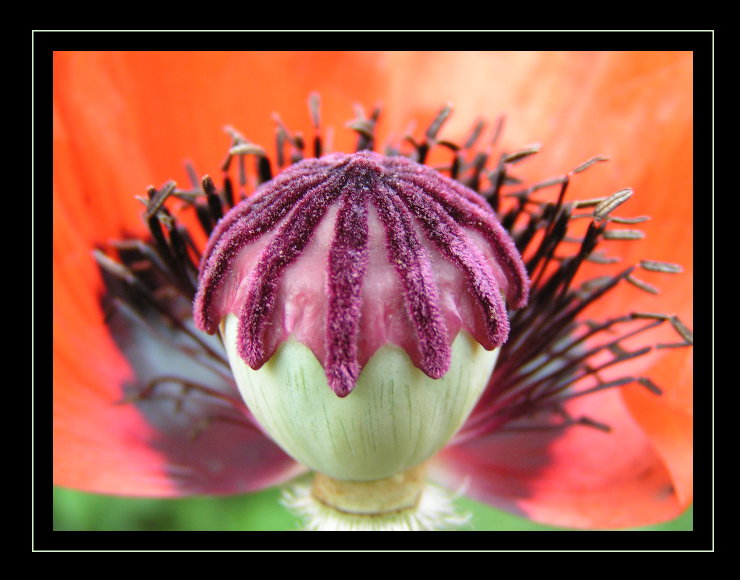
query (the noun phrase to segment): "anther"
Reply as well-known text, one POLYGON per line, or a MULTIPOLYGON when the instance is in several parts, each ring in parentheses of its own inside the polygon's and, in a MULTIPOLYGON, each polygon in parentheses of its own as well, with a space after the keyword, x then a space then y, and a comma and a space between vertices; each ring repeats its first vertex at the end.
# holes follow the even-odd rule
POLYGON ((604 240, 636 240, 643 239, 645 236, 644 232, 640 230, 624 229, 619 230, 606 230, 603 235, 604 240))
POLYGON ((617 207, 624 203, 632 196, 633 192, 631 189, 627 188, 619 191, 613 194, 597 205, 594 209, 593 214, 595 219, 606 219, 609 214, 617 207))
POLYGON ((660 292, 658 288, 644 281, 639 279, 631 275, 626 277, 626 281, 632 285, 642 290, 652 294, 659 294, 660 292))
POLYGON ((651 392, 656 395, 662 395, 663 391, 650 379, 646 377, 639 377, 636 382, 645 387, 651 392))
POLYGON ((160 189, 155 191, 153 197, 151 194, 151 188, 149 191, 151 196, 148 205, 146 213, 147 218, 154 216, 162 206, 168 197, 175 191, 176 185, 175 181, 169 181, 160 189))
POLYGON ((679 273, 683 271, 683 269, 680 265, 676 264, 669 263, 656 261, 646 260, 640 261, 640 265, 643 269, 651 271, 666 273, 679 273))
POLYGON ((659 348, 669 348, 689 346, 693 345, 693 332, 675 315, 669 318, 671 324, 678 334, 683 338, 684 342, 678 343, 664 343, 656 345, 659 348))
POLYGON ((604 162, 609 160, 609 158, 604 156, 594 156, 574 169, 573 168, 572 173, 579 173, 586 170, 593 165, 597 163, 604 162))
POLYGON ((621 217, 611 216, 610 218, 610 222, 626 225, 634 225, 638 224, 643 223, 652 219, 648 216, 639 216, 631 218, 625 218, 621 217))
POLYGON ((515 164, 541 151, 542 147, 541 144, 532 144, 520 150, 510 154, 506 154, 504 158, 504 162, 508 164, 515 164))

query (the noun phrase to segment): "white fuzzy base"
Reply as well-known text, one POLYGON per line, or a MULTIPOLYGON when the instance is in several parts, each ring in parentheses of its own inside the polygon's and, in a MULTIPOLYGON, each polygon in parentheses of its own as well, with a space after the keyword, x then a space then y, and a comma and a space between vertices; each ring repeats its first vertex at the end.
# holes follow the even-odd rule
POLYGON ((432 531, 457 530, 470 523, 470 514, 459 512, 453 504, 458 495, 431 484, 427 485, 416 507, 397 513, 380 516, 356 515, 338 511, 318 501, 311 495, 311 482, 301 482, 284 489, 282 503, 292 512, 303 519, 305 531, 432 531))

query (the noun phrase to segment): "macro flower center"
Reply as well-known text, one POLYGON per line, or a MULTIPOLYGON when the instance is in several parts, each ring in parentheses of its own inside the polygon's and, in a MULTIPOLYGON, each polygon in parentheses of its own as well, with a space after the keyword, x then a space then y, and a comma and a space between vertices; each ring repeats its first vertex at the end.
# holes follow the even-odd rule
POLYGON ((509 328, 505 299, 515 308, 526 304, 529 279, 514 244, 480 196, 430 168, 401 157, 387 157, 366 151, 348 155, 335 154, 295 164, 225 216, 216 228, 206 248, 195 305, 195 323, 210 334, 220 329, 239 390, 255 419, 286 452, 321 475, 314 487, 318 501, 341 510, 395 511, 417 502, 420 491, 404 474, 418 467, 448 443, 468 417, 483 392, 509 328), (366 491, 367 503, 357 500, 357 487, 366 491))
POLYGON ((505 343, 509 327, 504 296, 512 308, 522 307, 528 297, 528 279, 514 244, 480 196, 431 169, 402 157, 383 157, 369 151, 348 155, 337 154, 298 163, 267 184, 257 194, 232 210, 218 225, 206 249, 195 307, 196 325, 213 334, 227 313, 238 317, 237 345, 240 357, 253 369, 259 369, 290 335, 310 348, 324 367, 329 387, 341 398, 352 392, 364 364, 384 344, 396 344, 406 351, 416 366, 433 379, 442 377, 450 367, 450 346, 461 329, 469 332, 489 351, 505 343))
MULTIPOLYGON (((536 152, 536 147, 502 156, 494 171, 483 171, 487 157, 481 153, 465 164, 465 148, 456 148, 447 176, 422 164, 442 121, 436 121, 410 158, 362 150, 352 154, 321 155, 318 139, 314 156, 287 166, 275 178, 262 148, 237 142, 229 156, 258 155, 259 188, 236 206, 228 175, 220 192, 208 176, 193 192, 180 190, 172 183, 149 191, 146 216, 155 244, 120 245, 125 266, 97 252, 101 269, 143 295, 148 317, 154 309, 170 328, 183 328, 180 299, 194 300, 194 319, 198 329, 222 337, 227 358, 189 334, 214 366, 230 367, 242 399, 174 374, 152 378, 132 399, 146 406, 155 391, 174 393, 178 384, 186 400, 190 393, 230 403, 243 424, 256 425, 292 457, 317 473, 312 484, 290 501, 297 511, 321 512, 319 528, 331 519, 330 530, 353 525, 324 511, 362 516, 435 514, 436 521, 458 521, 448 501, 424 483, 425 463, 445 446, 518 429, 552 432, 575 426, 610 431, 597 417, 569 414, 570 400, 634 382, 659 395, 660 390, 648 377, 611 374, 612 367, 650 352, 650 346, 632 347, 632 338, 668 322, 674 327, 682 342, 658 344, 658 348, 690 345, 692 334, 675 316, 637 311, 596 322, 580 318, 583 311, 623 281, 653 293, 636 275, 636 269, 673 273, 681 270, 675 265, 645 260, 614 275, 575 284, 576 274, 585 261, 611 262, 595 250, 599 241, 639 239, 637 230, 606 228, 613 223, 638 223, 642 218, 615 218, 610 213, 632 195, 628 189, 600 199, 565 203, 569 178, 604 158, 594 158, 563 177, 518 189, 502 204, 504 185, 519 182, 508 175, 509 166, 536 152), (186 237, 163 203, 173 195, 194 206, 210 238, 202 256, 191 262, 186 237), (539 191, 556 188, 555 202, 538 199, 539 191), (572 235, 572 221, 588 224, 581 238, 572 235), (139 273, 149 271, 168 282, 145 281, 139 273), (181 293, 170 303, 171 282, 181 293)), ((403 529, 435 529, 435 523, 403 519, 403 529)), ((215 417, 205 416, 193 430, 206 429, 215 417)), ((373 142, 363 131, 361 143, 373 142)), ((192 344, 181 350, 190 357, 192 344)))

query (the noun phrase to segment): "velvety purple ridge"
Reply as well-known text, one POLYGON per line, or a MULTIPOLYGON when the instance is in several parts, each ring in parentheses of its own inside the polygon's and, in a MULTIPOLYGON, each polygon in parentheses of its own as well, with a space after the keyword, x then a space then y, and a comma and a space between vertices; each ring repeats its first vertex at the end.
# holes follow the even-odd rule
POLYGON ((357 356, 362 302, 362 286, 368 263, 369 207, 373 204, 384 230, 388 259, 394 267, 402 290, 406 312, 415 332, 419 355, 419 368, 433 379, 445 375, 451 362, 450 339, 442 313, 430 258, 417 234, 419 227, 437 250, 459 270, 481 311, 489 344, 496 348, 506 341, 509 329, 506 305, 492 269, 479 250, 463 232, 463 227, 476 231, 485 239, 506 278, 507 287, 503 289, 510 308, 520 308, 527 303, 529 284, 526 271, 514 243, 481 196, 430 168, 403 157, 385 157, 367 150, 355 154, 335 154, 296 163, 264 186, 251 198, 238 205, 220 221, 209 240, 201 266, 200 283, 194 306, 195 323, 203 332, 215 333, 222 318, 231 311, 238 317, 238 352, 249 366, 258 370, 266 361, 265 336, 276 302, 278 290, 286 269, 303 254, 327 211, 337 205, 337 215, 327 262, 326 358, 324 366, 328 384, 338 396, 347 396, 355 386, 361 370, 357 356), (241 305, 226 304, 221 292, 242 248, 265 235, 271 235, 251 275, 250 285, 241 305))

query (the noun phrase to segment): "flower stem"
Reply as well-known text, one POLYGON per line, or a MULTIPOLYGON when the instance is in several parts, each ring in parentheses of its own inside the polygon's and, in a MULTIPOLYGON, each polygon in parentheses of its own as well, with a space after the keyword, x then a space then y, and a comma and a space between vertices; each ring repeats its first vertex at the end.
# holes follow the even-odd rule
POLYGON ((372 516, 381 516, 416 508, 426 484, 426 468, 424 464, 387 478, 371 481, 341 481, 319 473, 315 473, 311 493, 315 499, 330 508, 343 513, 372 516))

